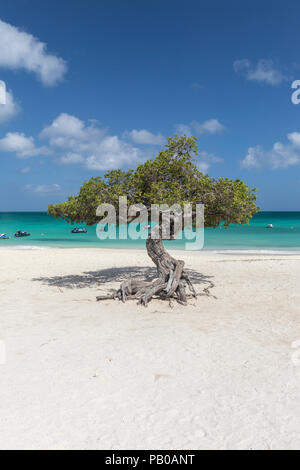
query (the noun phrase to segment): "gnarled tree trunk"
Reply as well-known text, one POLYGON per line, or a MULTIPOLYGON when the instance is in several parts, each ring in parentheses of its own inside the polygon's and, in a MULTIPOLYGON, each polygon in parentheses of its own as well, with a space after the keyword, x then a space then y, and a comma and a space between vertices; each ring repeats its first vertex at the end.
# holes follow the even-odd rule
POLYGON ((109 296, 99 296, 96 300, 104 300, 110 298, 120 299, 124 302, 128 299, 138 299, 139 303, 146 306, 153 296, 157 296, 163 299, 169 300, 170 305, 173 299, 184 305, 187 305, 187 298, 186 287, 188 286, 192 296, 196 298, 196 293, 187 273, 184 270, 184 262, 174 258, 166 251, 161 238, 157 239, 153 239, 150 232, 146 244, 148 254, 156 266, 158 277, 154 281, 150 282, 133 279, 130 279, 123 282, 118 290, 109 296))

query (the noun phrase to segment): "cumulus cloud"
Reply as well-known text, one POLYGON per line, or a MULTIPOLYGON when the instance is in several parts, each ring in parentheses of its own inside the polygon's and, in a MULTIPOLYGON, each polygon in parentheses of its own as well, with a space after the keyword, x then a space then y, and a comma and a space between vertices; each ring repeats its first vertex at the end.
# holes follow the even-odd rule
POLYGON ((177 134, 182 135, 191 136, 192 134, 191 126, 183 124, 177 124, 175 127, 176 133, 179 133, 177 134))
POLYGON ((97 145, 103 138, 105 136, 106 130, 95 127, 93 121, 91 124, 87 125, 81 120, 76 117, 63 112, 53 121, 51 125, 44 128, 40 134, 39 137, 43 139, 47 139, 52 147, 69 150, 79 154, 82 152, 86 152, 94 150, 97 145))
POLYGON ((213 118, 209 119, 202 123, 194 120, 188 125, 182 124, 178 124, 175 126, 176 132, 180 134, 184 134, 188 136, 192 135, 193 133, 200 134, 214 134, 224 132, 225 128, 217 119, 213 118))
POLYGON ((60 156, 60 162, 63 164, 70 164, 81 163, 89 169, 94 170, 101 170, 112 169, 118 167, 127 167, 142 161, 142 154, 140 150, 117 136, 108 135, 106 129, 101 129, 95 126, 93 122, 86 124, 81 120, 74 116, 63 113, 55 119, 50 126, 45 127, 40 134, 39 138, 47 139, 51 148, 57 152, 63 152, 60 156))
MULTIPOLYGON (((87 124, 83 121, 74 116, 64 113, 59 116, 48 126, 43 129, 39 136, 42 139, 47 139, 49 147, 59 156, 59 162, 62 164, 80 164, 91 170, 99 171, 112 169, 120 167, 123 168, 134 166, 144 160, 145 154, 140 148, 135 146, 128 142, 129 137, 135 144, 149 144, 156 145, 165 143, 165 138, 160 134, 153 134, 149 131, 145 129, 128 131, 123 134, 123 138, 113 135, 109 135, 106 129, 101 129, 92 122, 87 124)), ((198 162, 198 166, 201 171, 207 171, 212 163, 217 163, 223 160, 208 152, 200 152, 198 162)), ((217 133, 225 128, 215 119, 211 119, 200 124, 193 121, 192 126, 199 125, 199 132, 217 133)))
MULTIPOLYGON (((145 157, 145 153, 139 148, 133 145, 125 138, 121 138, 115 135, 109 135, 107 129, 103 129, 96 126, 95 121, 90 121, 86 123, 76 117, 63 112, 39 133, 39 139, 47 140, 47 145, 36 145, 33 136, 27 137, 24 133, 12 132, 7 133, 0 141, 0 151, 14 153, 16 157, 25 159, 26 158, 51 154, 55 156, 57 162, 63 165, 74 164, 80 164, 91 170, 106 170, 113 169, 117 167, 130 167, 142 162, 145 157)), ((142 138, 139 133, 139 138, 145 143, 153 134, 145 130, 142 138)))
POLYGON ((141 155, 140 150, 136 148, 129 145, 121 140, 116 136, 107 136, 98 144, 96 153, 89 156, 86 160, 86 164, 87 168, 94 170, 114 169, 119 166, 122 167, 127 167, 133 164, 135 164, 141 160, 141 155))
POLYGON ((288 142, 284 144, 281 142, 275 142, 271 150, 265 150, 260 146, 250 147, 246 156, 240 163, 241 166, 248 169, 255 168, 269 167, 273 169, 288 168, 286 167, 300 165, 300 133, 296 132, 292 132, 287 135, 288 142))
POLYGON ((287 136, 288 139, 294 147, 299 148, 300 148, 300 133, 298 132, 291 132, 293 133, 289 133, 287 136))
POLYGON ((201 151, 203 152, 199 152, 196 162, 198 169, 205 174, 213 163, 222 163, 224 160, 221 158, 216 156, 212 153, 207 152, 205 151, 201 151))
POLYGON ((85 128, 84 122, 74 116, 70 115, 66 113, 62 113, 53 121, 51 125, 44 128, 40 134, 40 138, 46 138, 52 146, 63 148, 70 148, 76 146, 78 142, 84 140, 88 140, 91 133, 92 127, 85 128))
POLYGON ((6 122, 7 121, 13 117, 20 111, 19 105, 15 102, 12 91, 6 91, 6 103, 4 104, 0 104, 0 123, 6 122))
POLYGON ((154 134, 149 131, 145 129, 137 130, 134 129, 128 133, 128 135, 134 143, 141 144, 163 145, 164 144, 166 140, 163 135, 159 134, 154 134))
POLYGON ((28 191, 41 194, 42 193, 51 193, 60 192, 61 190, 61 186, 58 184, 52 184, 48 185, 48 184, 35 185, 27 184, 24 188, 25 191, 28 191))
POLYGON ((24 133, 18 133, 8 132, 0 141, 0 151, 15 153, 16 157, 25 159, 30 157, 42 155, 48 155, 50 152, 48 148, 43 146, 41 147, 36 147, 34 141, 33 137, 26 137, 24 133))
POLYGON ((67 69, 65 61, 61 58, 48 53, 46 44, 40 41, 32 35, 26 32, 22 31, 18 28, 5 22, 0 19, 0 67, 2 67, 14 70, 21 69, 35 73, 42 83, 48 86, 52 86, 63 79, 67 69))
POLYGON ((217 119, 210 119, 201 124, 196 121, 192 121, 191 126, 195 129, 198 134, 208 133, 210 134, 214 134, 222 132, 225 128, 217 119))
MULTIPOLYGON (((9 132, 0 141, 0 151, 14 153, 16 157, 25 159, 30 157, 46 155, 53 155, 56 162, 62 165, 73 165, 78 164, 90 170, 97 171, 133 167, 144 161, 149 152, 133 144, 130 140, 137 144, 150 144, 154 145, 163 144, 165 140, 161 134, 153 134, 147 129, 127 131, 120 137, 116 135, 110 135, 107 130, 98 127, 94 120, 85 122, 76 117, 63 112, 49 125, 43 128, 38 137, 42 140, 46 141, 46 145, 37 145, 32 136, 28 137, 23 133, 9 132)), ((213 163, 224 161, 210 153, 204 151, 199 153, 198 166, 201 171, 206 172, 213 163)), ((215 118, 200 124, 193 121, 192 126, 199 126, 199 132, 217 133, 225 128, 215 118)))
POLYGON ((75 164, 82 163, 84 160, 81 154, 75 153, 70 152, 60 157, 60 163, 63 164, 67 165, 68 164, 75 164))
POLYGON ((261 59, 254 65, 247 59, 240 59, 242 60, 237 60, 233 63, 233 67, 235 72, 240 73, 245 76, 247 80, 262 83, 266 83, 274 86, 280 84, 285 78, 281 71, 276 68, 272 60, 261 59))

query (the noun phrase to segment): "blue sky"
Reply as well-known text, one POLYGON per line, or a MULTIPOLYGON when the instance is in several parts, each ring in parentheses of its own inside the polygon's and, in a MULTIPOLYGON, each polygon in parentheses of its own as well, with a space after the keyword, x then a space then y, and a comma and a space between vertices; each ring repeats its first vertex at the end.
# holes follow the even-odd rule
POLYGON ((76 194, 82 182, 111 168, 130 168, 145 159, 156 155, 168 137, 179 131, 198 136, 199 168, 215 177, 241 178, 252 187, 258 187, 258 202, 263 210, 299 210, 300 188, 300 106, 291 103, 292 81, 300 78, 299 39, 299 22, 300 4, 296 1, 250 1, 138 0, 75 0, 69 1, 1 0, 0 23, 0 78, 7 86, 6 105, 0 104, 0 211, 46 210, 48 204, 63 201, 71 194, 76 194))

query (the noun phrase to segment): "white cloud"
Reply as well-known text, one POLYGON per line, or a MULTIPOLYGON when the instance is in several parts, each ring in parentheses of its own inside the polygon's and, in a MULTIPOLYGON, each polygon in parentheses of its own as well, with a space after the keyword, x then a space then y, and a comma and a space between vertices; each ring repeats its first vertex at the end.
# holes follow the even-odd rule
POLYGON ((80 154, 71 152, 61 156, 60 161, 61 164, 74 164, 81 163, 85 160, 84 159, 80 154))
POLYGON ((189 125, 181 124, 177 124, 175 127, 176 133, 180 135, 182 135, 191 136, 192 132, 191 127, 189 125))
POLYGON ((48 147, 37 147, 35 146, 33 137, 27 137, 22 133, 16 133, 8 132, 0 141, 0 151, 6 152, 10 152, 15 153, 16 157, 25 159, 31 157, 41 155, 47 155, 50 153, 48 147))
POLYGON ((221 158, 216 156, 212 153, 209 153, 205 151, 203 151, 198 153, 198 159, 197 157, 196 162, 198 169, 205 174, 213 163, 222 163, 224 160, 221 158))
POLYGON ((300 133, 298 132, 292 132, 287 135, 288 140, 296 147, 300 147, 300 133))
POLYGON ((127 167, 142 161, 142 154, 140 150, 117 136, 113 136, 107 135, 107 130, 96 127, 93 122, 87 125, 82 121, 74 116, 64 113, 54 120, 51 125, 44 128, 40 134, 40 138, 47 139, 51 148, 57 152, 63 152, 60 156, 60 163, 67 164, 81 163, 89 169, 94 170, 101 170, 112 169, 118 167, 127 167))
POLYGON ((272 60, 260 59, 255 66, 247 59, 242 59, 234 61, 233 67, 235 72, 243 74, 247 80, 270 84, 271 85, 279 85, 285 78, 280 70, 276 69, 272 60))
POLYGON ((11 91, 6 91, 6 103, 4 104, 0 104, 0 123, 8 121, 10 119, 16 115, 20 110, 19 106, 18 105, 14 100, 14 99, 13 95, 11 91))
POLYGON ((131 132, 127 133, 134 143, 141 144, 163 145, 164 144, 166 140, 163 135, 159 134, 156 134, 156 135, 145 129, 137 130, 133 129, 131 132))
POLYGON ((258 146, 248 148, 248 153, 244 159, 240 161, 240 165, 245 168, 260 168, 265 160, 266 160, 265 156, 265 152, 262 147, 258 145, 258 146))
POLYGON ((224 131, 225 127, 216 119, 210 119, 201 124, 196 121, 192 121, 191 125, 196 131, 199 134, 207 133, 212 134, 220 133, 220 132, 224 131))
MULTIPOLYGON (((145 157, 145 153, 138 148, 130 144, 127 140, 129 136, 136 144, 164 144, 165 138, 160 134, 153 134, 145 129, 128 132, 123 132, 123 138, 108 134, 106 129, 101 129, 92 123, 86 124, 81 120, 74 116, 64 113, 54 119, 51 125, 47 126, 40 133, 39 137, 48 140, 50 148, 58 155, 60 164, 81 164, 90 170, 100 171, 104 170, 134 166, 143 161, 145 157)), ((225 129, 216 119, 211 119, 201 124, 194 122, 190 125, 200 127, 199 132, 215 133, 225 129)), ((207 171, 211 164, 224 161, 208 152, 201 152, 199 155, 198 167, 203 171, 207 171)))
POLYGON ((44 128, 38 137, 48 139, 51 146, 57 148, 71 150, 76 153, 84 152, 90 150, 94 150, 96 144, 102 140, 105 135, 106 130, 95 127, 93 123, 86 126, 85 123, 76 117, 63 112, 53 121, 51 125, 44 128))
MULTIPOLYGON (((145 151, 129 142, 128 137, 132 138, 138 144, 154 144, 163 143, 164 137, 160 134, 155 135, 145 129, 138 131, 125 132, 121 138, 115 135, 109 135, 107 129, 98 128, 94 121, 85 122, 67 113, 62 113, 40 132, 39 138, 48 141, 46 146, 37 146, 33 137, 27 137, 22 133, 7 133, 5 137, 0 140, 0 151, 15 153, 18 158, 27 158, 39 155, 53 155, 57 163, 64 165, 78 164, 90 170, 97 171, 133 167, 142 162, 149 156, 149 150, 145 151)), ((204 151, 199 153, 198 166, 205 173, 213 163, 224 161, 210 153, 204 151)), ((199 132, 217 133, 225 128, 215 119, 211 119, 200 124, 193 121, 192 126, 200 126, 199 132)))
POLYGON ((189 136, 193 134, 193 132, 197 134, 214 134, 224 132, 225 128, 217 119, 213 118, 209 119, 202 123, 194 120, 189 125, 181 124, 177 124, 175 127, 177 133, 182 134, 189 136))
POLYGON ((41 193, 39 194, 46 193, 51 193, 60 192, 61 190, 61 188, 59 184, 52 184, 48 185, 46 184, 36 185, 27 184, 24 188, 25 191, 28 191, 36 193, 41 193))
POLYGON ((16 27, 4 22, 0 20, 0 67, 16 70, 23 69, 35 73, 38 77, 45 85, 50 86, 54 85, 62 79, 67 69, 65 61, 61 58, 47 53, 47 46, 32 35, 21 30, 16 27))
POLYGON ((113 169, 119 167, 126 167, 141 162, 141 155, 139 150, 129 145, 115 136, 107 136, 97 145, 97 149, 95 153, 87 157, 86 162, 86 168, 93 170, 98 170, 113 169))
POLYGON ((241 166, 248 169, 253 168, 261 168, 265 166, 274 169, 286 168, 292 166, 300 165, 300 133, 294 132, 287 135, 288 142, 285 145, 281 142, 275 142, 271 150, 267 151, 260 146, 250 147, 246 156, 240 163, 241 166))
POLYGON ((197 165, 198 169, 203 173, 207 173, 208 169, 210 168, 210 164, 209 164, 205 162, 199 162, 197 165))
POLYGON ((49 140, 50 145, 63 148, 69 148, 77 146, 78 141, 87 140, 90 128, 85 128, 84 122, 73 116, 66 113, 62 113, 53 121, 51 125, 44 128, 40 134, 40 138, 45 138, 49 140))
POLYGON ((251 66, 251 64, 249 60, 247 59, 238 59, 240 60, 235 60, 233 64, 233 68, 236 73, 243 72, 247 71, 251 66))

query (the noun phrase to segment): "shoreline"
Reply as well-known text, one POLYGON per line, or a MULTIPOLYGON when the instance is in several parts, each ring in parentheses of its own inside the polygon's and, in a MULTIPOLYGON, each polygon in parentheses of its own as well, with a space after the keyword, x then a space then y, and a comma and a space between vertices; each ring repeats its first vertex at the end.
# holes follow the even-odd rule
MULTIPOLYGON (((171 249, 167 247, 167 251, 174 254, 174 256, 193 255, 199 256, 222 255, 233 255, 246 256, 253 255, 268 256, 272 255, 279 256, 300 256, 300 246, 298 250, 285 249, 287 250, 270 248, 271 249, 226 249, 222 248, 218 249, 188 250, 177 249, 175 248, 171 249)), ((93 246, 87 247, 57 246, 45 245, 23 245, 9 246, 0 246, 0 250, 7 251, 39 251, 56 250, 61 251, 65 250, 67 251, 74 250, 78 251, 86 250, 91 251, 93 250, 107 252, 115 252, 134 253, 138 252, 147 254, 146 247, 140 248, 126 247, 128 248, 117 247, 113 248, 109 247, 97 247, 93 246)))

